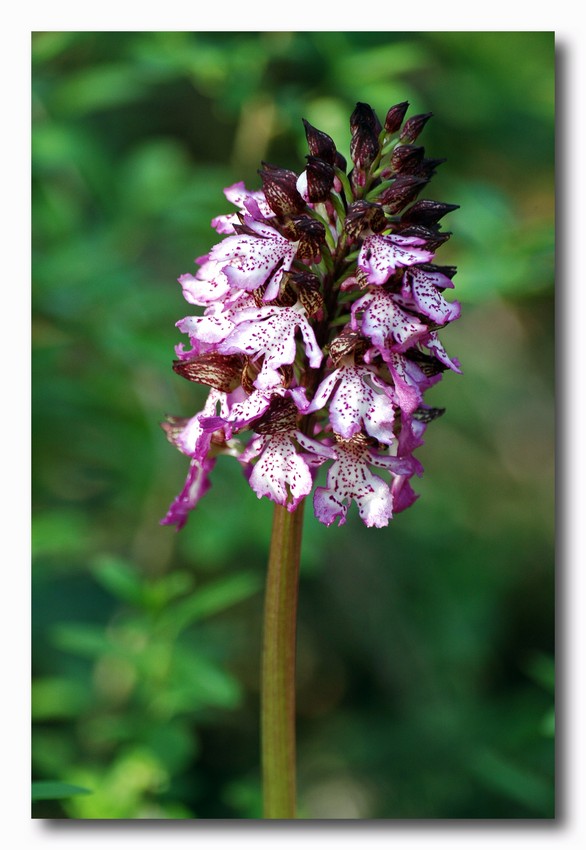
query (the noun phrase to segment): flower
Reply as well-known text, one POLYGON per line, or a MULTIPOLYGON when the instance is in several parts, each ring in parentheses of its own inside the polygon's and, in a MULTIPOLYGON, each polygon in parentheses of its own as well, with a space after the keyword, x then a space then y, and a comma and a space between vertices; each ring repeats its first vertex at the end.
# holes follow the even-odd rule
POLYGON ((388 470, 396 476, 409 477, 416 471, 417 465, 413 458, 404 459, 378 454, 368 446, 365 440, 360 435, 351 440, 340 440, 336 447, 336 459, 328 471, 327 486, 317 488, 314 497, 314 508, 316 516, 324 524, 329 525, 338 517, 340 526, 346 522, 347 506, 344 502, 356 501, 360 517, 368 527, 382 527, 387 525, 393 514, 393 495, 390 486, 369 468, 373 465, 388 470))
POLYGON ((412 266, 418 263, 429 262, 433 257, 433 253, 420 246, 425 246, 425 240, 418 237, 409 237, 398 235, 384 235, 374 234, 365 239, 361 248, 358 260, 358 267, 364 274, 369 284, 378 285, 384 284, 398 267, 412 266))
POLYGON ((350 172, 332 137, 303 120, 309 153, 299 173, 264 162, 259 172, 263 188, 251 190, 238 181, 224 191, 235 210, 215 216, 211 225, 222 239, 195 261, 199 269, 178 277, 184 298, 194 311, 176 323, 190 345, 178 344, 173 367, 177 375, 210 388, 203 409, 191 418, 168 417, 162 425, 170 442, 190 459, 187 480, 161 523, 183 527, 191 511, 210 487, 210 476, 219 453, 237 458, 254 493, 293 511, 311 494, 319 467, 326 464, 325 485, 314 489, 314 514, 324 525, 343 524, 353 502, 367 527, 382 527, 418 498, 410 481, 423 470, 415 455, 429 424, 444 411, 424 404, 425 392, 449 370, 460 372, 460 363, 446 352, 437 332, 461 316, 461 304, 445 296, 454 286, 455 267, 435 265, 435 253, 451 235, 441 229, 441 218, 458 207, 419 196, 443 160, 429 159, 417 141, 431 115, 417 115, 405 121, 407 101, 391 106, 383 123, 368 104, 358 103, 350 119, 350 172))
POLYGON ((244 221, 252 232, 229 236, 221 243, 213 248, 210 254, 210 259, 224 275, 231 287, 251 291, 270 281, 265 298, 270 301, 278 295, 280 282, 285 272, 290 269, 297 252, 298 244, 285 238, 276 229, 245 216, 244 221))
MULTIPOLYGON (((243 182, 238 182, 223 190, 227 200, 239 208, 239 213, 248 213, 253 216, 271 218, 274 214, 266 201, 264 194, 261 190, 255 191, 248 191, 243 182)), ((235 234, 235 228, 240 224, 238 213, 231 213, 226 215, 221 215, 212 219, 211 225, 219 234, 235 234)))
POLYGON ((281 379, 277 371, 281 366, 293 363, 297 353, 295 339, 296 330, 300 330, 310 368, 316 369, 320 365, 323 355, 316 341, 314 332, 306 316, 305 309, 299 302, 292 307, 282 307, 271 305, 257 309, 253 308, 240 312, 238 323, 217 349, 226 354, 243 353, 256 360, 262 356, 263 360, 261 371, 255 382, 256 387, 263 388, 279 384, 281 379))
POLYGON ((302 499, 310 493, 313 485, 312 471, 302 452, 297 449, 297 445, 314 455, 313 462, 336 457, 332 449, 302 434, 297 427, 297 413, 299 409, 300 397, 288 393, 272 395, 266 411, 252 426, 256 434, 240 457, 241 462, 248 463, 257 458, 249 474, 249 483, 259 498, 265 496, 292 511, 296 509, 302 499))
POLYGON ((369 436, 389 445, 394 441, 393 424, 395 408, 391 400, 392 388, 377 377, 375 370, 371 367, 354 365, 348 358, 347 362, 330 374, 319 386, 307 412, 311 412, 322 409, 330 399, 329 417, 332 428, 336 434, 347 440, 364 430, 369 436))

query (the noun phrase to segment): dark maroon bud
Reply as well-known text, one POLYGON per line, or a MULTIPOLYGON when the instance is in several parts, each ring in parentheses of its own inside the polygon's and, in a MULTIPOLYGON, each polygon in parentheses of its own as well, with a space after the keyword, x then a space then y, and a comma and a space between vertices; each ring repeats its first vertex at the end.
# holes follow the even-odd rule
POLYGON ((422 131, 429 119, 432 117, 433 113, 428 113, 424 114, 416 115, 406 121, 400 135, 400 141, 403 143, 410 143, 416 140, 422 131))
POLYGON ((251 292, 252 296, 257 307, 259 308, 265 304, 263 300, 268 284, 269 283, 265 283, 251 292))
POLYGON ((357 269, 354 275, 356 281, 360 289, 366 289, 369 285, 369 281, 367 273, 361 268, 357 268, 357 269))
POLYGON ((365 448, 373 446, 372 438, 363 432, 359 432, 347 439, 335 433, 334 436, 337 444, 344 446, 353 446, 365 448))
POLYGON ((307 187, 309 200, 313 203, 324 201, 328 199, 333 186, 335 174, 334 167, 329 163, 315 156, 307 156, 308 165, 306 169, 307 175, 307 187))
POLYGON ((289 274, 289 279, 291 283, 298 287, 310 288, 319 290, 321 285, 318 276, 311 272, 307 271, 296 271, 289 274))
POLYGON ((245 358, 245 360, 241 376, 241 386, 249 395, 256 390, 254 382, 258 376, 260 369, 259 365, 251 360, 250 358, 245 358))
POLYGON ((347 163, 345 158, 340 152, 336 152, 335 162, 334 163, 335 167, 345 173, 347 168, 347 163))
POLYGON ((259 235, 246 224, 244 222, 244 214, 238 211, 236 214, 239 220, 238 224, 234 223, 233 226, 235 233, 241 235, 251 235, 257 237, 259 235))
POLYGON ((422 225, 416 225, 402 226, 402 223, 395 224, 396 232, 404 236, 413 236, 425 241, 425 247, 431 251, 435 251, 442 245, 449 240, 452 234, 451 232, 440 232, 437 226, 433 227, 426 227, 422 225))
POLYGON ((296 272, 289 275, 288 281, 295 286, 298 297, 308 316, 316 315, 324 306, 323 297, 321 293, 321 285, 317 276, 310 272, 296 272))
POLYGON ((190 361, 176 359, 173 363, 173 371, 190 381, 202 384, 224 392, 230 392, 240 385, 240 377, 242 370, 242 358, 238 355, 221 355, 213 352, 201 355, 190 361))
POLYGON ((308 317, 312 317, 319 313, 324 307, 324 300, 321 291, 309 288, 300 288, 298 293, 300 302, 304 309, 308 317))
POLYGON ((354 196, 360 196, 364 187, 366 184, 366 172, 359 168, 354 168, 348 176, 350 185, 354 196))
POLYGON ((361 126, 353 134, 350 145, 350 152, 352 160, 358 169, 367 169, 375 159, 379 151, 380 147, 377 134, 373 130, 366 126, 361 126))
POLYGON ((409 203, 413 201, 428 181, 422 178, 412 175, 407 174, 405 175, 398 175, 393 181, 392 185, 383 191, 377 198, 378 202, 385 207, 385 210, 391 214, 395 214, 405 207, 409 203))
POLYGON ((333 364, 337 367, 343 357, 347 356, 354 353, 356 359, 361 358, 370 346, 370 343, 356 331, 345 331, 339 336, 332 340, 329 346, 329 355, 333 364))
POLYGON ((369 104, 358 102, 350 118, 350 127, 353 136, 357 130, 361 128, 367 127, 377 136, 381 133, 382 127, 376 114, 369 104))
POLYGON ((421 199, 416 202, 405 212, 401 218, 402 223, 429 225, 437 224, 443 216, 459 208, 459 205, 441 203, 431 200, 421 199))
POLYGON ((334 142, 330 136, 314 127, 306 120, 302 118, 304 126, 310 154, 327 162, 332 166, 335 162, 337 152, 334 142))
POLYGON ((382 128, 374 111, 368 104, 358 103, 350 119, 350 125, 352 136, 350 147, 351 158, 358 169, 366 169, 370 166, 378 154, 380 147, 378 138, 382 128))
POLYGON ((300 216, 291 220, 288 224, 286 234, 288 238, 299 242, 296 256, 300 259, 312 259, 318 255, 325 240, 325 228, 322 223, 308 216, 300 216))
POLYGON ((447 161, 444 157, 443 159, 423 159, 416 167, 412 173, 427 180, 431 179, 435 175, 437 166, 442 164, 447 161))
POLYGON ((272 302, 282 307, 292 307, 297 301, 297 295, 293 288, 283 281, 281 283, 279 296, 272 302))
POLYGON ((285 217, 298 213, 305 208, 306 204, 296 187, 298 177, 293 171, 273 166, 263 162, 263 169, 259 170, 263 185, 264 194, 268 203, 277 216, 285 217))
POLYGON ((421 268, 428 271, 434 272, 438 272, 446 276, 451 279, 456 275, 457 271, 457 267, 453 266, 442 266, 435 264, 421 264, 421 268))
MULTIPOLYGON (((284 276, 280 282, 278 295, 270 302, 282 306, 293 306, 297 299, 296 295, 291 290, 291 288, 286 286, 286 280, 284 276)), ((264 296, 273 275, 272 273, 267 282, 251 292, 251 294, 257 307, 267 306, 264 300, 264 296)))
POLYGON ((423 161, 424 153, 424 148, 410 145, 397 145, 392 152, 390 160, 390 165, 395 173, 407 173, 405 174, 415 173, 419 165, 423 161))
POLYGON ((357 239, 364 230, 368 229, 375 233, 380 232, 386 228, 388 224, 385 214, 380 205, 363 200, 358 200, 353 202, 349 205, 344 225, 345 230, 351 239, 357 239))
POLYGON ((390 108, 385 119, 385 129, 388 134, 395 134, 399 129, 409 106, 409 102, 405 101, 390 108))
POLYGON ((284 364, 279 367, 278 371, 282 377, 282 384, 285 388, 289 388, 291 385, 295 376, 294 368, 292 364, 284 364))
POLYGON ((256 433, 263 435, 273 435, 282 432, 286 432, 296 429, 298 410, 294 402, 291 398, 280 396, 273 396, 268 409, 254 422, 253 428, 256 433))

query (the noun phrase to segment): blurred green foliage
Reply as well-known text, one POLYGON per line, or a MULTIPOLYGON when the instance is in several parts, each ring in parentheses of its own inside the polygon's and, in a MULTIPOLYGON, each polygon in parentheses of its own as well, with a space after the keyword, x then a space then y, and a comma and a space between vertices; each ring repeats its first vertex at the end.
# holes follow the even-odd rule
POLYGON ((539 32, 258 32, 41 32, 33 34, 33 486, 34 490, 33 581, 33 777, 36 781, 35 818, 253 818, 259 816, 258 679, 263 580, 273 510, 250 491, 233 461, 221 457, 208 495, 180 534, 158 524, 186 475, 186 461, 171 449, 157 425, 165 412, 192 416, 204 395, 170 371, 177 321, 189 312, 174 280, 217 240, 209 219, 229 209, 221 189, 242 178, 254 189, 261 159, 300 171, 305 159, 302 117, 329 133, 347 152, 349 115, 357 100, 369 102, 383 117, 390 104, 408 99, 411 113, 434 112, 422 139, 428 156, 449 158, 430 186, 430 197, 462 206, 448 221, 455 237, 438 253, 438 262, 457 265, 456 290, 465 314, 443 336, 447 349, 462 361, 464 376, 449 375, 429 393, 430 403, 448 407, 418 453, 426 470, 417 504, 382 531, 364 529, 354 513, 344 528, 322 527, 306 512, 299 618, 299 793, 302 818, 552 818, 554 810, 553 675, 554 620, 553 529, 553 158, 554 34, 539 32))

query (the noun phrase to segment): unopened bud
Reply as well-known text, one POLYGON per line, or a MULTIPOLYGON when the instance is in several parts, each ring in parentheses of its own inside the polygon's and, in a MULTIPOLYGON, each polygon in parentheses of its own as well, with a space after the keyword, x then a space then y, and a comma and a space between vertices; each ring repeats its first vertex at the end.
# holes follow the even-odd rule
POLYGON ((240 385, 240 377, 242 369, 242 358, 238 355, 223 355, 211 352, 199 356, 193 360, 174 360, 173 369, 176 373, 190 381, 208 386, 224 392, 230 392, 240 385))
POLYGON ((433 113, 428 113, 424 114, 416 115, 406 121, 400 135, 400 142, 405 143, 410 143, 416 140, 422 131, 429 119, 432 117, 433 113))
POLYGON ((372 131, 369 127, 364 126, 357 129, 352 137, 350 145, 350 152, 352 160, 358 169, 367 169, 374 161, 379 151, 380 147, 377 134, 372 131))
POLYGON ((406 357, 417 364, 426 377, 434 377, 446 371, 448 367, 436 358, 430 355, 424 353, 416 349, 407 352, 406 357))
POLYGON ((410 145, 401 145, 396 146, 393 151, 390 160, 390 165, 395 173, 400 173, 411 174, 415 173, 424 156, 424 148, 410 145))
POLYGON ((333 187, 335 174, 333 165, 315 156, 307 156, 308 162, 306 170, 307 176, 307 186, 309 201, 315 203, 327 200, 333 187))
POLYGON ((337 367, 341 360, 352 353, 357 358, 364 354, 369 347, 369 342, 357 332, 353 331, 349 331, 341 334, 332 341, 329 346, 329 355, 335 367, 337 367))
POLYGON ((398 212, 409 203, 413 202, 428 180, 409 174, 405 175, 399 175, 394 179, 392 184, 378 196, 378 202, 384 206, 387 212, 394 214, 398 212))
POLYGON ((309 149, 311 155, 319 158, 334 166, 337 152, 334 142, 330 136, 314 127, 306 120, 302 118, 304 126, 309 149))
POLYGON ((255 432, 262 435, 273 435, 282 432, 288 432, 296 428, 298 410, 293 400, 290 398, 275 395, 271 400, 269 407, 262 416, 255 421, 253 427, 255 432))
POLYGON ((325 241, 325 228, 322 223, 308 216, 300 216, 291 220, 287 226, 287 236, 292 239, 299 242, 296 256, 301 259, 312 259, 320 253, 321 247, 325 241))
POLYGON ((317 276, 310 272, 297 272, 289 276, 289 282, 296 288, 299 300, 309 317, 316 315, 324 307, 324 301, 321 292, 321 285, 317 276))
POLYGON ((442 233, 439 229, 439 226, 428 227, 417 224, 404 226, 403 221, 395 225, 397 231, 402 236, 415 237, 424 240, 426 249, 434 252, 451 238, 452 233, 447 231, 442 233))
POLYGON ((459 205, 442 203, 431 200, 422 199, 414 203, 403 215, 401 219, 403 223, 430 225, 437 224, 443 216, 459 208, 459 205))
POLYGON ((352 239, 357 239, 364 230, 369 229, 374 233, 382 232, 387 225, 387 220, 383 211, 380 205, 363 200, 358 200, 351 203, 348 208, 346 218, 344 222, 344 228, 348 235, 352 239))
POLYGON ((359 128, 368 127, 378 136, 382 129, 380 122, 376 114, 369 104, 358 102, 350 118, 350 128, 353 135, 359 128))
POLYGON ((260 370, 258 364, 254 362, 251 358, 246 357, 245 360, 241 375, 241 385, 245 392, 249 395, 256 390, 254 382, 257 378, 260 370))
POLYGON ((412 173, 429 181, 435 174, 436 167, 446 162, 446 158, 441 159, 424 159, 417 165, 412 173))
POLYGON ((292 171, 263 163, 263 169, 259 170, 263 185, 263 190, 267 201, 273 211, 280 217, 290 216, 303 210, 307 205, 297 189, 297 182, 298 176, 292 171))
POLYGON ((350 125, 352 136, 350 146, 351 158, 358 169, 365 169, 370 166, 378 154, 380 146, 378 137, 382 129, 379 121, 374 111, 368 104, 358 103, 350 119, 350 125))
POLYGON ((390 108, 385 119, 385 129, 388 134, 393 134, 397 132, 401 126, 403 120, 409 106, 409 102, 405 101, 390 108))

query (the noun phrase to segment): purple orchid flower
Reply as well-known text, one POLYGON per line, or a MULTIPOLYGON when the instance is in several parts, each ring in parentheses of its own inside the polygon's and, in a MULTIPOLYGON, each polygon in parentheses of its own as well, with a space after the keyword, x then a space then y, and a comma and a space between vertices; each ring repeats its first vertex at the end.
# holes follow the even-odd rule
POLYGON ((456 268, 434 264, 435 252, 451 235, 442 231, 439 219, 456 206, 418 198, 440 160, 424 159, 423 148, 409 146, 430 116, 417 116, 403 123, 408 103, 391 107, 382 123, 368 104, 358 104, 351 118, 350 172, 330 136, 304 121, 310 156, 299 173, 263 162, 262 188, 250 190, 240 181, 224 190, 233 211, 215 216, 211 225, 222 239, 196 261, 197 271, 179 276, 183 296, 193 310, 176 324, 190 344, 176 346, 175 372, 211 388, 204 408, 191 419, 169 418, 163 425, 170 441, 191 460, 186 483, 161 522, 181 528, 210 485, 210 474, 219 453, 237 458, 253 491, 294 512, 311 493, 318 468, 327 464, 326 485, 315 488, 313 503, 316 518, 326 525, 345 523, 352 502, 367 527, 385 527, 393 516, 418 499, 411 482, 423 469, 414 456, 430 423, 444 411, 424 404, 425 391, 440 381, 445 370, 461 372, 459 361, 447 354, 437 332, 460 316, 461 304, 448 298, 456 268))

